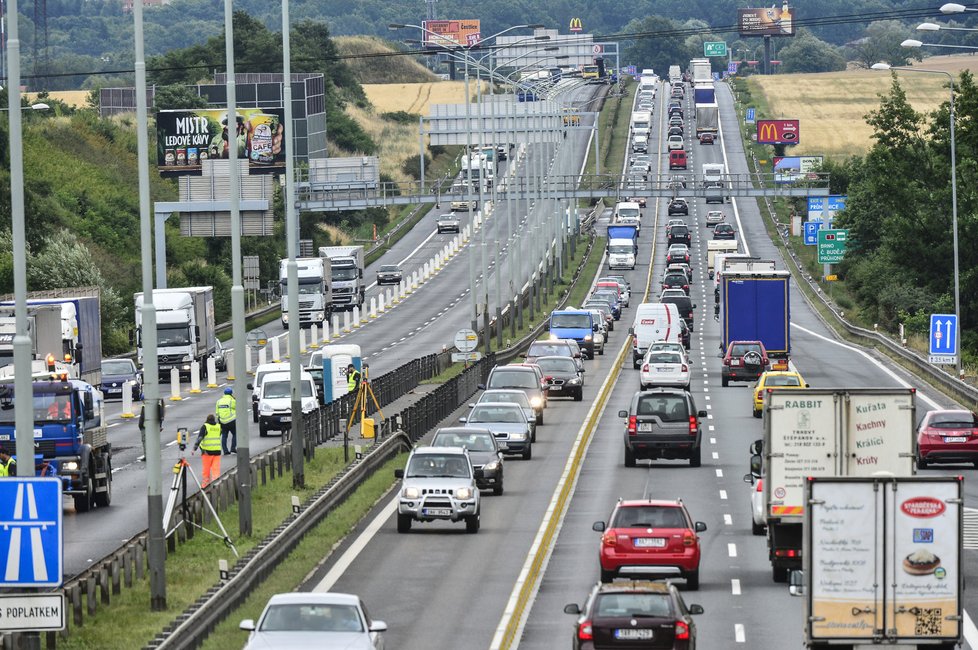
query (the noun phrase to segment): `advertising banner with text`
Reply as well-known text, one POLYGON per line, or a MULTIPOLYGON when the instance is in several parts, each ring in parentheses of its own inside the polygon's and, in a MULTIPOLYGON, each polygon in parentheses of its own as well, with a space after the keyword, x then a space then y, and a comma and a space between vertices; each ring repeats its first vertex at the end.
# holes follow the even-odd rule
POLYGON ((456 46, 467 47, 479 43, 481 39, 481 24, 479 19, 468 19, 464 20, 439 20, 423 21, 423 47, 435 46, 450 47, 456 46))
POLYGON ((769 119, 756 121, 757 144, 798 144, 799 140, 799 120, 769 119))
POLYGON ((794 20, 794 9, 788 7, 786 1, 780 9, 775 6, 768 8, 746 8, 738 10, 739 21, 738 19, 739 33, 741 37, 762 36, 794 36, 793 18, 794 20))

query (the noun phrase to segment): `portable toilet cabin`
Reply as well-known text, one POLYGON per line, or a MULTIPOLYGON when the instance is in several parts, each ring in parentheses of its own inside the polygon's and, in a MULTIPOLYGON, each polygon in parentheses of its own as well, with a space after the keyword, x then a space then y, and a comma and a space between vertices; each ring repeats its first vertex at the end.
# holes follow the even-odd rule
POLYGON ((359 345, 351 344, 338 344, 334 345, 325 345, 321 348, 323 368, 324 394, 324 402, 328 404, 342 397, 348 393, 347 376, 347 366, 352 363, 357 370, 362 373, 362 366, 361 349, 359 345))

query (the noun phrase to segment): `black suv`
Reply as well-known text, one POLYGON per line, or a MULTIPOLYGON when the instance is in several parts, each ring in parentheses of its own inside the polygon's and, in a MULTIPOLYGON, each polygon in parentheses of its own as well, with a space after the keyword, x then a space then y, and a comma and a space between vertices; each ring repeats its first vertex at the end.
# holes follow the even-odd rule
POLYGON ((718 223, 715 227, 713 235, 713 240, 736 240, 736 232, 732 225, 727 223, 718 223))
POLYGON ((434 436, 430 446, 435 447, 462 447, 467 449, 470 460, 476 473, 476 482, 479 489, 492 489, 494 495, 502 495, 504 490, 503 455, 493 434, 489 429, 474 427, 449 427, 438 429, 434 436))
POLYGON ((672 227, 669 232, 667 244, 671 246, 675 244, 684 244, 687 246, 691 246, 691 234, 687 226, 677 226, 672 227))
POLYGON ((664 388, 635 392, 628 410, 622 410, 617 414, 625 420, 624 435, 624 463, 626 467, 635 467, 637 459, 688 459, 691 467, 701 466, 701 433, 700 418, 706 418, 706 410, 697 410, 694 399, 689 391, 664 388))
POLYGON ((663 278, 661 288, 664 289, 682 289, 688 297, 689 293, 689 279, 683 271, 667 272, 663 278))
POLYGON ((676 304, 678 310, 680 315, 684 320, 691 331, 694 323, 694 310, 696 306, 688 294, 684 297, 676 296, 667 296, 660 298, 660 302, 676 304))
POLYGON ((593 650, 597 648, 657 648, 672 650, 696 650, 696 625, 691 617, 705 612, 700 604, 686 605, 676 586, 668 582, 637 581, 627 580, 606 584, 598 583, 591 590, 583 607, 575 603, 566 605, 563 612, 579 616, 575 624, 573 650, 593 650))
POLYGON ((679 215, 689 215, 689 209, 687 201, 683 198, 675 198, 670 201, 667 212, 668 212, 668 216, 679 215))

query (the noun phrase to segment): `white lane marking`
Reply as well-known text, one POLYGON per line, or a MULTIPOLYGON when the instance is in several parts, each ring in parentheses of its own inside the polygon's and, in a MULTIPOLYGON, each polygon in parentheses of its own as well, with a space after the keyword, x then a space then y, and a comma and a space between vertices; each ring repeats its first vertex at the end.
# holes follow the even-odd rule
POLYGON ((745 629, 743 624, 735 624, 735 641, 738 643, 746 643, 745 629))
POLYGON ((739 579, 731 579, 731 594, 736 596, 737 595, 741 595, 741 585, 739 579))
POLYGON ((716 438, 712 437, 710 439, 710 444, 717 444, 716 442, 716 438))
MULTIPOLYGON (((906 388, 911 388, 912 386, 901 378, 893 371, 888 368, 882 363, 863 350, 817 333, 792 322, 791 325, 799 330, 817 338, 855 352, 861 355, 871 362, 884 372, 900 385, 906 388)), ((934 409, 940 408, 937 402, 925 395, 918 389, 917 392, 918 397, 924 401, 934 409)))
POLYGON ((177 440, 172 440, 165 445, 166 447, 170 447, 177 444, 177 440))
POLYGON ((963 631, 965 639, 968 644, 973 650, 978 649, 978 630, 966 610, 962 610, 964 615, 963 627, 963 631))
POLYGON ((712 432, 713 431, 715 430, 715 425, 708 425, 708 430, 712 432))
POLYGON ((117 422, 114 422, 107 425, 107 428, 110 428, 118 426, 121 423, 117 422))
POLYGON ((724 524, 728 526, 729 526, 733 525, 732 518, 733 517, 729 514, 724 514, 723 516, 724 524))
POLYGON ((713 460, 717 460, 719 459, 719 455, 718 452, 712 452, 712 456, 713 460))
POLYGON ((737 557, 737 548, 735 543, 728 543, 728 556, 732 558, 737 557))
POLYGON ((723 476, 723 470, 719 468, 718 467, 715 471, 718 478, 722 478, 723 476))
POLYGON ((337 561, 323 579, 313 588, 313 592, 328 592, 351 565, 388 519, 396 512, 398 498, 396 495, 377 515, 337 561))
POLYGON ((726 500, 727 498, 727 493, 725 490, 721 490, 719 491, 720 499, 722 500, 726 500))

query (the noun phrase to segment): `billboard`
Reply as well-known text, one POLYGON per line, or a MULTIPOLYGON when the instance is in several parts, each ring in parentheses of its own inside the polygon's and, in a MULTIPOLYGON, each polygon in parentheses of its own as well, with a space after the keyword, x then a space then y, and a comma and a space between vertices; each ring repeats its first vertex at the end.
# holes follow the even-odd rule
POLYGON ((465 47, 475 45, 481 41, 480 20, 476 19, 468 19, 464 20, 437 20, 423 21, 423 47, 431 46, 452 47, 460 46, 465 47))
MULTIPOLYGON (((192 175, 201 175, 202 161, 209 159, 228 159, 227 109, 222 109, 159 110, 156 114, 157 138, 157 163, 160 174, 165 177, 192 175)), ((271 174, 284 173, 286 160, 284 129, 284 110, 280 108, 240 108, 236 110, 237 126, 237 154, 239 159, 247 160, 249 174, 271 174)))
POLYGON ((768 119, 756 120, 757 136, 756 140, 758 144, 798 144, 799 140, 799 120, 768 119))
POLYGON ((812 174, 822 167, 823 156, 782 157, 774 156, 773 158, 774 164, 775 182, 784 183, 792 182, 806 178, 808 174, 812 174))
POLYGON ((794 30, 793 25, 794 11, 786 2, 780 7, 738 9, 739 20, 738 18, 739 33, 741 37, 762 36, 794 36, 794 30))

